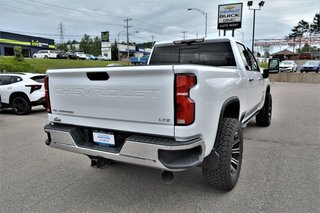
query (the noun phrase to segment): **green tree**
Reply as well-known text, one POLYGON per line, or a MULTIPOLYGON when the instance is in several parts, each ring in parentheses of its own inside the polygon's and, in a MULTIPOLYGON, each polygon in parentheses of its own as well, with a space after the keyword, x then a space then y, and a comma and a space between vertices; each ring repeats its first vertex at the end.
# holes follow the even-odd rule
POLYGON ((92 39, 89 35, 85 34, 81 40, 80 43, 80 50, 88 54, 99 55, 101 54, 101 40, 97 35, 96 37, 92 39))
POLYGON ((257 57, 261 57, 261 53, 259 52, 257 52, 257 57))
POLYGON ((293 39, 294 45, 295 46, 296 41, 297 41, 299 45, 299 49, 301 49, 301 45, 302 39, 303 38, 305 34, 309 32, 309 23, 307 21, 301 20, 300 20, 298 24, 291 29, 292 33, 287 36, 291 39, 293 39))
POLYGON ((60 43, 62 44, 57 44, 56 46, 57 50, 61 50, 67 52, 68 50, 68 44, 66 43, 60 43))
POLYGON ((314 19, 313 18, 313 23, 311 23, 310 28, 310 33, 318 35, 320 34, 320 12, 318 13, 316 13, 314 19))
POLYGON ((93 40, 93 41, 90 54, 92 54, 96 56, 99 55, 101 55, 101 40, 97 35, 93 40))
POLYGON ((115 41, 111 46, 111 60, 118 60, 118 51, 117 42, 115 41))
POLYGON ((93 42, 89 35, 85 34, 84 35, 80 42, 80 50, 86 53, 90 53, 91 52, 91 48, 90 47, 93 42))

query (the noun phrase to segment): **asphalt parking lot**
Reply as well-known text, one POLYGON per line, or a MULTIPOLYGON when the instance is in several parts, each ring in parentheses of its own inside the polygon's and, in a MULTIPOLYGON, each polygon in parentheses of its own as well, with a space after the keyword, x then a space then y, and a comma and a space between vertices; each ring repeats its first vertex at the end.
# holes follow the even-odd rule
POLYGON ((273 95, 273 116, 272 125, 268 128, 255 127, 254 122, 249 123, 248 128, 244 130, 244 157, 238 185, 230 193, 222 193, 212 189, 205 184, 201 177, 201 168, 195 168, 176 174, 175 182, 170 185, 165 185, 160 182, 160 171, 152 169, 118 163, 114 164, 103 169, 95 169, 90 167, 89 159, 84 156, 53 149, 46 146, 44 142, 46 136, 43 131, 43 127, 47 120, 46 112, 40 107, 35 108, 32 114, 25 116, 17 116, 6 110, 0 114, 0 212, 126 212, 305 212, 320 212, 320 84, 273 83, 271 91, 273 95))

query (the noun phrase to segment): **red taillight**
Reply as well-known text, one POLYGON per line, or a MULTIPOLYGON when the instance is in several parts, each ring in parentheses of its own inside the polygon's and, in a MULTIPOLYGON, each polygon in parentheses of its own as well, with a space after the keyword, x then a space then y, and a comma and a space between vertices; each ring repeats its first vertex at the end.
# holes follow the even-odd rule
POLYGON ((196 85, 196 76, 192 74, 179 74, 175 76, 175 90, 176 92, 175 97, 176 95, 175 103, 176 111, 175 124, 178 125, 189 125, 193 123, 194 122, 195 114, 195 104, 193 100, 189 97, 189 92, 191 88, 195 85, 196 85))
POLYGON ((49 93, 49 81, 48 76, 44 78, 44 82, 45 94, 45 105, 48 113, 51 113, 51 107, 49 93))

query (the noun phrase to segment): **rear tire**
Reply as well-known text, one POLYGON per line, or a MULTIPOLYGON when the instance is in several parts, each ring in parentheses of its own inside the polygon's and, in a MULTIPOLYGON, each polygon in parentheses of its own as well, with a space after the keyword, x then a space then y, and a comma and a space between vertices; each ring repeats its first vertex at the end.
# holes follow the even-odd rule
POLYGON ((24 115, 29 114, 31 110, 31 106, 28 100, 26 100, 26 98, 19 96, 17 97, 15 97, 12 102, 12 108, 15 114, 20 115, 24 115))
POLYGON ((265 98, 265 102, 263 107, 260 111, 256 116, 256 124, 259 126, 266 127, 270 126, 271 122, 272 112, 272 97, 271 93, 267 93, 265 98))
POLYGON ((237 183, 239 176, 241 168, 243 148, 243 137, 242 130, 240 126, 240 122, 234 118, 224 118, 223 120, 222 127, 219 132, 219 136, 216 142, 217 144, 216 151, 219 155, 218 163, 216 167, 211 169, 206 168, 202 168, 202 174, 205 181, 215 188, 222 191, 229 191, 233 189, 237 183))

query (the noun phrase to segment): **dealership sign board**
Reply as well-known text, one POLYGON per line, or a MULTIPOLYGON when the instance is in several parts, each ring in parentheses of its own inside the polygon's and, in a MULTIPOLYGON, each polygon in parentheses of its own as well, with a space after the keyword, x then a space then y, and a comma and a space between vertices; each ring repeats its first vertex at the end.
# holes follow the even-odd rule
POLYGON ((233 4, 229 4, 219 5, 218 8, 218 27, 219 31, 221 29, 225 30, 241 28, 242 16, 242 8, 243 4, 241 3, 235 3, 233 4))
POLYGON ((101 41, 104 42, 109 42, 109 31, 104 31, 106 32, 101 32, 101 41))
POLYGON ((111 53, 112 55, 111 50, 111 43, 109 42, 102 42, 101 45, 101 51, 102 55, 106 57, 107 60, 111 60, 111 53))

